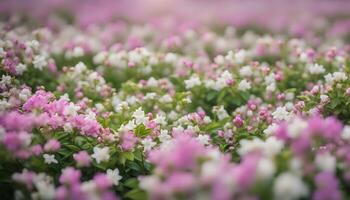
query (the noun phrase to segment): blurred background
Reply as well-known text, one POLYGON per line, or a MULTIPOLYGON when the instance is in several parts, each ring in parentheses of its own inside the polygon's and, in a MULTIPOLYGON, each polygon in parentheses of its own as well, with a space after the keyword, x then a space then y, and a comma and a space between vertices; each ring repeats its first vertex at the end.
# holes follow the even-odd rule
POLYGON ((155 25, 160 29, 170 29, 180 31, 199 26, 213 24, 217 26, 222 25, 232 25, 236 27, 258 27, 275 31, 286 31, 297 36, 304 34, 309 29, 314 29, 320 27, 329 27, 329 33, 335 35, 346 34, 350 28, 350 0, 97 0, 76 0, 72 1, 64 0, 2 0, 0 3, 0 10, 2 21, 13 21, 34 19, 46 25, 51 25, 56 24, 58 20, 66 19, 70 23, 74 23, 82 27, 86 27, 92 24, 101 23, 108 23, 122 19, 136 23, 147 23, 155 25))

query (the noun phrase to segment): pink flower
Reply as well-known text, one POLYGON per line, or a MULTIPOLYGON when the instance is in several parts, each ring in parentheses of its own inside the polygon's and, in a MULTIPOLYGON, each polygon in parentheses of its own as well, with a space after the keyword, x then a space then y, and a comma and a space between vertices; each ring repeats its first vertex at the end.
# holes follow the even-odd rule
POLYGON ((155 150, 151 151, 149 155, 149 160, 157 165, 163 172, 167 172, 171 169, 190 169, 195 166, 197 160, 206 150, 202 144, 195 139, 187 135, 180 135, 175 138, 172 144, 167 151, 155 150))
POLYGON ((233 123, 234 123, 237 128, 238 126, 238 128, 243 126, 244 122, 240 115, 238 115, 233 119, 233 123))
POLYGON ((238 166, 234 168, 233 174, 234 178, 238 184, 241 189, 245 189, 249 187, 255 180, 255 178, 256 168, 259 160, 259 156, 257 155, 252 154, 243 158, 243 160, 238 166))
POLYGON ((31 147, 31 151, 34 155, 38 156, 38 155, 42 154, 43 150, 41 146, 42 145, 37 144, 39 145, 35 145, 31 147))
POLYGON ((80 152, 73 155, 74 160, 77 162, 77 166, 82 167, 86 167, 90 166, 91 160, 91 158, 89 154, 85 151, 80 151, 80 152))
POLYGON ((100 133, 100 131, 102 127, 96 120, 93 120, 89 119, 83 115, 78 115, 71 118, 71 122, 73 125, 74 126, 82 131, 82 133, 90 136, 97 137, 100 133))
POLYGON ((330 200, 328 199, 336 200, 340 200, 342 199, 342 195, 340 191, 339 190, 339 183, 336 177, 330 172, 324 172, 320 173, 316 176, 314 181, 315 181, 317 189, 313 194, 312 199, 315 200, 330 200))
POLYGON ((15 132, 9 132, 4 135, 6 136, 4 136, 2 141, 5 146, 7 150, 12 151, 14 151, 20 148, 22 144, 22 143, 17 133, 15 132))
POLYGON ((39 125, 40 123, 33 114, 22 114, 18 112, 14 111, 11 112, 7 113, 0 117, 0 124, 9 131, 31 131, 31 130, 35 125, 39 125))
POLYGON ((177 192, 184 192, 188 191, 192 189, 196 183, 196 181, 194 176, 192 173, 182 172, 175 172, 170 175, 164 183, 163 183, 165 187, 168 187, 168 189, 176 193, 177 192))
POLYGON ((29 111, 35 109, 43 109, 48 103, 50 98, 51 99, 53 96, 53 94, 49 92, 47 92, 43 90, 38 90, 33 96, 29 98, 25 104, 23 105, 23 109, 27 111, 29 111))
POLYGON ((130 131, 128 132, 123 134, 122 139, 122 143, 121 145, 122 149, 127 151, 133 149, 136 143, 137 143, 137 139, 134 134, 134 133, 130 131))
POLYGON ((73 168, 73 167, 69 167, 62 170, 62 173, 59 179, 60 183, 63 184, 71 185, 76 184, 80 182, 81 173, 80 171, 73 168))
POLYGON ((108 178, 106 174, 99 173, 94 176, 93 180, 98 188, 102 190, 103 190, 107 189, 113 185, 112 181, 108 178))
POLYGON ((59 150, 61 146, 60 142, 58 140, 54 139, 51 139, 45 144, 44 149, 46 152, 54 152, 59 150))
POLYGON ((350 88, 347 88, 346 91, 346 95, 349 96, 350 96, 350 88))
POLYGON ((45 106, 45 112, 46 110, 49 114, 54 115, 54 114, 63 115, 64 110, 69 103, 66 100, 62 99, 58 99, 60 100, 56 100, 52 102, 45 106))

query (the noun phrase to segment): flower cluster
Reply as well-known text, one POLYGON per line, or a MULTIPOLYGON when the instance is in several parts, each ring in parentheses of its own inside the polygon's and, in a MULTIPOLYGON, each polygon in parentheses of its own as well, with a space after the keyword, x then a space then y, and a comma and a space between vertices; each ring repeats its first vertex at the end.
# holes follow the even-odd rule
POLYGON ((42 2, 23 15, 18 9, 26 10, 30 4, 0 2, 0 189, 0 195, 5 199, 109 199, 219 199, 284 199, 288 200, 307 199, 350 199, 350 86, 349 5, 345 1, 325 2, 295 0, 287 5, 272 0, 268 1, 282 13, 273 15, 270 7, 260 5, 259 1, 243 2, 220 1, 210 9, 201 1, 186 1, 191 12, 184 8, 185 1, 166 1, 144 0, 155 6, 134 6, 133 13, 129 13, 131 5, 125 1, 112 10, 114 3, 108 0, 102 0, 98 8, 90 2, 42 2), (201 14, 204 8, 211 10, 211 20, 201 14), (300 5, 310 8, 308 15, 303 12, 300 5), (282 14, 296 16, 298 22, 286 17, 282 14), (278 20, 267 20, 262 14, 278 20), (252 3, 256 3, 256 10, 252 9, 252 3))

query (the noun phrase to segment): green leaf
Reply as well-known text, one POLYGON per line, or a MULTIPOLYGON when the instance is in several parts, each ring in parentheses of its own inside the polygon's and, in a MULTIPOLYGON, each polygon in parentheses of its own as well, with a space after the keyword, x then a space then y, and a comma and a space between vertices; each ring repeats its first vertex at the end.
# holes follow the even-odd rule
POLYGON ((63 147, 73 151, 76 152, 80 151, 80 148, 74 145, 68 144, 63 144, 63 147))
POLYGON ((128 160, 133 161, 134 160, 134 156, 133 152, 129 152, 131 151, 127 152, 123 152, 122 155, 123 156, 128 160))
POLYGON ((146 200, 147 198, 147 196, 145 192, 139 189, 134 189, 125 194, 125 198, 128 198, 134 200, 146 200))
POLYGON ((118 160, 120 164, 125 165, 126 159, 125 157, 121 155, 122 156, 119 156, 118 160))
POLYGON ((213 100, 216 96, 217 94, 217 92, 213 91, 212 91, 208 93, 206 97, 206 100, 209 101, 213 100))
POLYGON ((138 182, 137 178, 132 178, 128 179, 126 182, 125 180, 124 186, 131 188, 133 188, 133 189, 138 187, 139 181, 138 182))
POLYGON ((143 124, 141 124, 137 126, 135 130, 135 134, 139 137, 145 137, 151 133, 151 129, 147 129, 143 124))

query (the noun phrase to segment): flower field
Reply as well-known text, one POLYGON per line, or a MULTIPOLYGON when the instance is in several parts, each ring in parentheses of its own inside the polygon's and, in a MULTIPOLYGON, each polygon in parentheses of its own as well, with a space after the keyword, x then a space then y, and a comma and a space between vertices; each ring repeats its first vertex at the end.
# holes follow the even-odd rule
POLYGON ((42 1, 38 0, 0 0, 0 199, 81 200, 145 200, 210 200, 300 200, 335 200, 350 199, 350 2, 346 0, 294 0, 254 0, 248 1, 230 0, 134 0, 69 1, 63 0, 42 1))

